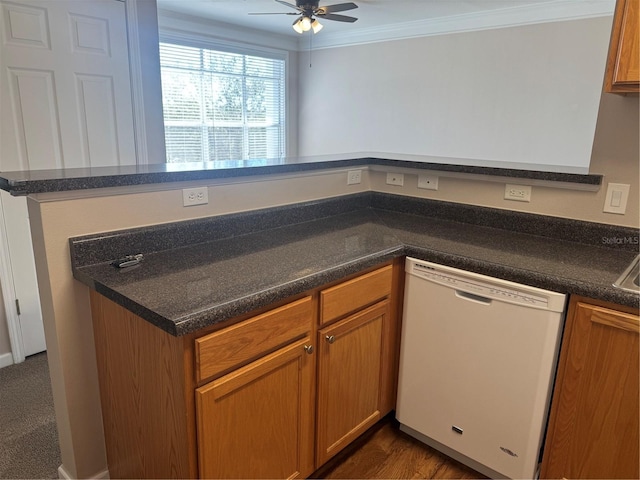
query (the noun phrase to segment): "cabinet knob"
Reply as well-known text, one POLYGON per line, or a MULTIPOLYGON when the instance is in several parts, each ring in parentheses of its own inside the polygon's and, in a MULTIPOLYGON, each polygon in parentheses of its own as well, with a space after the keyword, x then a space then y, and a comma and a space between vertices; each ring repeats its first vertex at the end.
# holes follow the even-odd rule
POLYGON ((312 354, 314 351, 313 345, 306 345, 305 344, 304 349, 307 354, 312 354))
POLYGON ((326 335, 325 337, 329 344, 333 344, 335 341, 335 337, 332 335, 326 335))

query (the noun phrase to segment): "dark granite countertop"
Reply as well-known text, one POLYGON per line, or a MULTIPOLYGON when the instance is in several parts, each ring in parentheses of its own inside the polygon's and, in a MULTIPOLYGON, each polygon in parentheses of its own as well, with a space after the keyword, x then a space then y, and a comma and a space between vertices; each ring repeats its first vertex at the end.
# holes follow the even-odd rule
POLYGON ((249 213, 70 239, 74 277, 173 335, 183 335, 336 280, 399 256, 410 256, 563 293, 576 294, 638 308, 640 296, 611 286, 638 252, 638 230, 559 219, 380 194, 369 193, 249 213), (136 245, 145 258, 140 265, 123 269, 114 268, 109 261, 131 252, 131 245, 136 245), (527 233, 541 222, 547 222, 542 233, 552 233, 553 237, 527 233), (498 228, 503 224, 512 225, 510 229, 498 228), (579 234, 580 242, 572 241, 579 234))
POLYGON ((0 188, 16 196, 42 193, 175 182, 242 177, 259 175, 278 174, 336 168, 364 167, 372 165, 400 168, 422 169, 526 179, 573 183, 587 185, 601 185, 603 175, 563 173, 434 163, 373 157, 326 160, 314 158, 259 159, 253 160, 192 163, 167 163, 142 165, 103 167, 71 168, 67 169, 0 172, 0 188))

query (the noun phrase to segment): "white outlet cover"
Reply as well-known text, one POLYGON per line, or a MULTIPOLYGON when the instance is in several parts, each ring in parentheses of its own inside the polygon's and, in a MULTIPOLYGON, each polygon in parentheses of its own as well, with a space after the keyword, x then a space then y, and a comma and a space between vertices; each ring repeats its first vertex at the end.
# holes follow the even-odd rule
POLYGON ((386 183, 390 185, 403 186, 404 184, 404 174, 400 173, 387 173, 386 183))
POLYGON ((505 187, 504 199, 525 202, 531 202, 531 186, 508 184, 506 184, 505 187))
POLYGON ((630 189, 630 185, 628 184, 609 183, 608 186, 603 211, 607 213, 621 214, 625 214, 630 189))
POLYGON ((182 190, 183 196, 183 206, 187 207, 197 205, 208 204, 208 187, 200 187, 185 189, 182 190))
POLYGON ((422 189, 433 190, 438 190, 439 177, 431 175, 418 175, 418 188, 422 189))
POLYGON ((347 176, 347 184, 350 185, 360 184, 361 183, 361 179, 362 171, 360 170, 349 170, 347 176))

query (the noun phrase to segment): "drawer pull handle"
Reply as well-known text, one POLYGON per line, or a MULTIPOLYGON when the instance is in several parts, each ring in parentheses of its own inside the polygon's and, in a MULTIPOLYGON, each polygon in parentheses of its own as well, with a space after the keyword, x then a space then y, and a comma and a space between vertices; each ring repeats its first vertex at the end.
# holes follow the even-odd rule
POLYGON ((333 344, 335 342, 335 338, 332 334, 331 336, 327 335, 325 337, 327 341, 329 344, 333 344))
POLYGON ((312 354, 314 351, 313 345, 306 345, 305 344, 304 349, 307 354, 312 354))

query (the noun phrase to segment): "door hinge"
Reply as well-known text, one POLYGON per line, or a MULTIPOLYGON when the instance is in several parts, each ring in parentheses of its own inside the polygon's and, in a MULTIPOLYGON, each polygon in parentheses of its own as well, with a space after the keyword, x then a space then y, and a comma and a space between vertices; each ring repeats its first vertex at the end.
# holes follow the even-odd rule
POLYGON ((18 299, 15 299, 15 301, 17 313, 19 316, 21 313, 19 301, 18 299))

